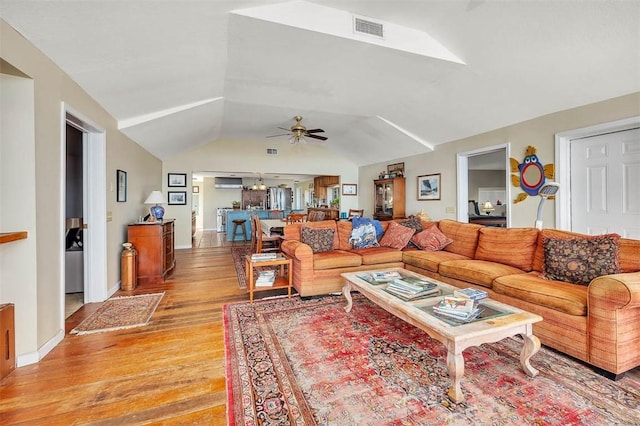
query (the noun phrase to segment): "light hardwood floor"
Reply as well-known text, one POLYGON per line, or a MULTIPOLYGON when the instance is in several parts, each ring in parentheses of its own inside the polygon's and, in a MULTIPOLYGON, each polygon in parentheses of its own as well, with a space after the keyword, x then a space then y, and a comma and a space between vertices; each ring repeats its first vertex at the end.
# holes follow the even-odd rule
MULTIPOLYGON (((209 234, 211 246, 176 251, 176 268, 170 279, 159 285, 137 287, 134 291, 115 293, 119 295, 166 292, 149 325, 128 330, 81 336, 69 335, 69 331, 83 319, 98 308, 100 304, 86 304, 67 320, 65 339, 39 363, 18 368, 0 383, 0 424, 66 425, 77 424, 120 425, 153 424, 174 425, 226 425, 225 361, 222 308, 224 304, 248 300, 248 294, 238 286, 229 244, 209 234)), ((263 298, 282 291, 260 293, 263 298)))

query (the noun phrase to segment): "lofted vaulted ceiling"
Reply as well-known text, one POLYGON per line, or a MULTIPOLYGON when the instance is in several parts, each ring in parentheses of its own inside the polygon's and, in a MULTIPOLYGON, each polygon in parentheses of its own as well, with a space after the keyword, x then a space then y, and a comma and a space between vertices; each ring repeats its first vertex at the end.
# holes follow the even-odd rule
POLYGON ((117 119, 122 132, 162 160, 205 143, 223 140, 248 140, 267 148, 278 138, 265 138, 293 125, 293 117, 300 114, 306 127, 325 129, 325 148, 361 166, 431 151, 434 146, 554 112, 640 91, 640 1, 485 0, 388 0, 234 1, 206 0, 92 0, 0 0, 0 16, 39 48, 117 119), (384 38, 354 33, 354 16, 383 25, 384 38))

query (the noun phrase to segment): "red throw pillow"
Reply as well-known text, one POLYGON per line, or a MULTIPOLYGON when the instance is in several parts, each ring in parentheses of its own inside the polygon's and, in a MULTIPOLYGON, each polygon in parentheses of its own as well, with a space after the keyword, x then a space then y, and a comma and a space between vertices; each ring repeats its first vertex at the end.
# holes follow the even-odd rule
POLYGON ((395 222, 390 222, 388 227, 386 231, 380 240, 378 245, 385 247, 389 247, 397 249, 402 249, 408 244, 416 230, 400 225, 395 222))
POLYGON ((414 235, 411 239, 412 242, 421 249, 427 251, 439 251, 454 241, 442 233, 435 224, 428 228, 414 235))

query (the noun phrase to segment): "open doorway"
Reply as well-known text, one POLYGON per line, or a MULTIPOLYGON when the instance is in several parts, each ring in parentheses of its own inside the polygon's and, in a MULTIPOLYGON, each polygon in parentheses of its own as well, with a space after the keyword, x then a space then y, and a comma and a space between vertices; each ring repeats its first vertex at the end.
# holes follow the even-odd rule
POLYGON ((510 200, 509 163, 510 149, 509 144, 501 144, 457 154, 457 179, 458 183, 457 220, 464 222, 469 222, 471 217, 475 215, 503 218, 498 226, 510 226, 510 200), (470 200, 474 200, 479 209, 471 208, 470 200), (491 205, 486 205, 487 201, 491 205))

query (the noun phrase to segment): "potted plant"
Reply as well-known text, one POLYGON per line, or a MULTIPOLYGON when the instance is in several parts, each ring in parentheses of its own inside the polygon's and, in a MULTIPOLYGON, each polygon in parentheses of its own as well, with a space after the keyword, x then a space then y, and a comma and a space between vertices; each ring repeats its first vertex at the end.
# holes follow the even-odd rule
POLYGON ((234 210, 239 210, 241 205, 241 202, 239 201, 232 201, 232 206, 234 210))
POLYGON ((334 198, 336 199, 332 199, 330 203, 332 208, 336 208, 336 210, 339 206, 339 202, 340 202, 339 198, 334 198))

